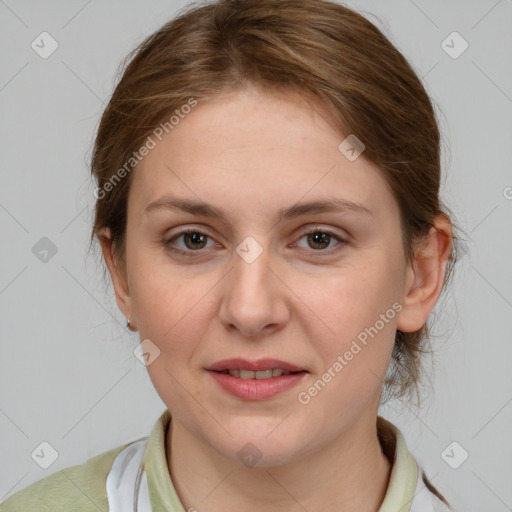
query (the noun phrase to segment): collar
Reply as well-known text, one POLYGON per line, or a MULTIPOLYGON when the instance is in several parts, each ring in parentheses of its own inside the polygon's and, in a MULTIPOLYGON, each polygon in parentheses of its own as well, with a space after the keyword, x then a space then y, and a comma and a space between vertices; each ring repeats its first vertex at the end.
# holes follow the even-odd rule
POLYGON ((418 481, 419 473, 419 469, 415 460, 409 451, 400 430, 388 421, 381 417, 378 417, 378 427, 379 437, 383 446, 383 450, 392 461, 392 467, 387 492, 378 512, 410 512, 411 507, 418 481))
POLYGON ((143 462, 147 476, 149 496, 152 508, 154 511, 161 510, 163 505, 165 505, 164 509, 170 512, 185 512, 177 493, 171 480, 167 464, 166 453, 166 437, 172 416, 167 408, 161 415, 157 421, 149 437, 144 455, 143 462))

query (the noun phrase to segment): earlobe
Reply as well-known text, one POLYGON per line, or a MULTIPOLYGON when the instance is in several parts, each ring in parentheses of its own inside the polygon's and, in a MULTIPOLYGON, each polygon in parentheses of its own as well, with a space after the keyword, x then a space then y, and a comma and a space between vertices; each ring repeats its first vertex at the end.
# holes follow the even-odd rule
POLYGON ((130 317, 132 309, 131 300, 127 279, 125 266, 119 264, 114 253, 114 246, 112 242, 109 228, 104 228, 100 231, 99 238, 104 259, 109 271, 112 281, 117 303, 125 317, 130 317))
POLYGON ((443 215, 439 215, 435 220, 433 226, 426 237, 416 247, 414 258, 408 265, 405 278, 402 305, 403 307, 397 319, 397 329, 403 332, 414 332, 420 330, 424 325, 430 313, 434 307, 441 293, 444 281, 446 264, 452 252, 452 227, 448 219, 443 215))

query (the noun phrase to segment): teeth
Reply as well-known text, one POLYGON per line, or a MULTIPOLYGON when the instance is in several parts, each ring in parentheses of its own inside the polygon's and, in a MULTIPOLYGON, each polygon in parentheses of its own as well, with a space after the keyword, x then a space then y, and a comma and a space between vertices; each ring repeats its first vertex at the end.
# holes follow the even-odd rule
POLYGON ((271 369, 259 371, 244 370, 236 369, 226 370, 222 373, 227 373, 232 376, 244 379, 259 379, 257 380, 269 379, 273 377, 278 377, 283 375, 287 375, 291 373, 289 370, 277 369, 271 369))

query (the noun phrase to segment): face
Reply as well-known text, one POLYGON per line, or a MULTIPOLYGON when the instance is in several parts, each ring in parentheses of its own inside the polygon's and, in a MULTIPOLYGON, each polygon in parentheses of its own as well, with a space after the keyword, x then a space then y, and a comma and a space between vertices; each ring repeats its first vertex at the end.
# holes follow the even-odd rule
POLYGON ((125 295, 116 284, 117 301, 139 330, 141 341, 148 339, 161 352, 147 368, 154 386, 179 426, 234 462, 249 441, 259 449, 261 466, 281 463, 325 447, 363 421, 374 426, 381 388, 390 359, 407 281, 408 267, 404 258, 398 206, 383 176, 363 155, 351 161, 337 148, 347 135, 340 133, 322 105, 313 105, 293 94, 279 95, 248 89, 199 103, 141 162, 134 172, 128 203, 125 295), (244 362, 221 363, 235 357, 246 361, 246 369, 264 359, 262 367, 279 368, 290 364, 300 372, 264 380, 249 380, 212 370, 244 367, 244 362), (169 201, 207 203, 209 208, 171 208, 169 201), (298 208, 306 203, 336 201, 331 209, 298 208), (222 212, 222 217, 210 216, 211 211, 222 212))

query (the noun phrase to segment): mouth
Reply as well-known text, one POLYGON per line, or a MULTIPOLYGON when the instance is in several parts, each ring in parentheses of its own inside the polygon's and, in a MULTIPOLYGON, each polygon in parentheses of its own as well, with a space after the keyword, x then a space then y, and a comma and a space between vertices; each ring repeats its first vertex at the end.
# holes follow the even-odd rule
POLYGON ((292 373, 304 372, 308 371, 305 368, 282 360, 270 358, 261 359, 254 361, 241 358, 231 358, 214 363, 206 368, 206 370, 227 373, 235 377, 247 379, 266 379, 292 373))
POLYGON ((204 369, 210 374, 223 390, 239 398, 246 400, 262 400, 269 399, 295 386, 309 372, 304 368, 284 361, 273 359, 266 359, 255 361, 250 361, 243 359, 231 359, 218 362, 204 369))
POLYGON ((228 374, 234 377, 243 379, 247 380, 251 379, 262 380, 278 377, 285 375, 300 373, 305 373, 305 370, 299 371, 294 372, 280 368, 274 368, 270 369, 256 371, 241 369, 225 369, 216 373, 228 374))

